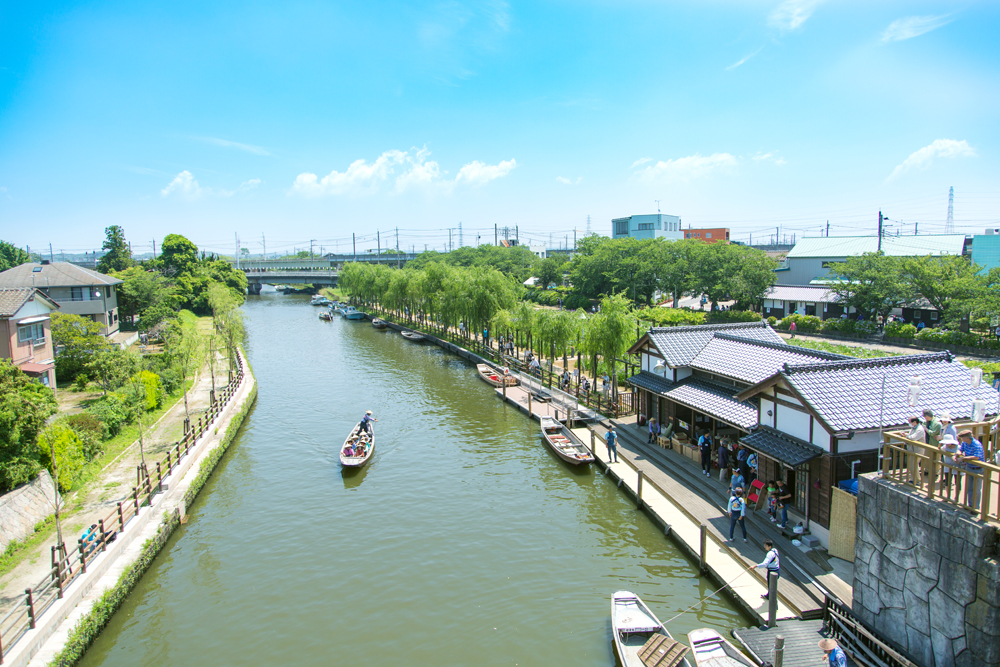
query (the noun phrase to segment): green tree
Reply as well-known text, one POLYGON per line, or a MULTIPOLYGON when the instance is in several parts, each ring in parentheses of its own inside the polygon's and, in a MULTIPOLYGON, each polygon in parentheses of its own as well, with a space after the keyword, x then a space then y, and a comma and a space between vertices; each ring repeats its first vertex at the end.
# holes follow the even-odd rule
POLYGON ((625 353, 635 340, 636 316, 629 299, 620 294, 602 298, 600 311, 588 318, 584 327, 584 349, 593 359, 592 369, 596 383, 597 355, 601 356, 612 375, 612 387, 617 396, 617 359, 625 353))
POLYGON ((151 308, 164 305, 172 310, 176 300, 173 287, 167 279, 156 270, 150 270, 140 266, 132 266, 125 270, 116 272, 111 275, 124 281, 117 290, 119 305, 128 321, 134 323, 136 318, 151 308))
POLYGON ((237 300, 230 289, 220 283, 212 283, 208 290, 208 299, 212 309, 214 328, 218 332, 227 351, 228 367, 231 374, 235 366, 237 348, 244 343, 246 334, 245 324, 243 314, 239 307, 242 302, 237 300))
POLYGON ((106 345, 92 353, 85 365, 87 373, 99 383, 105 396, 111 391, 115 390, 124 385, 130 377, 136 370, 134 355, 116 345, 106 345))
POLYGON ((538 280, 540 288, 545 289, 552 285, 561 285, 563 273, 561 266, 554 258, 548 258, 539 262, 535 266, 534 275, 538 280))
POLYGON ((198 262, 198 250, 195 244, 182 235, 174 234, 168 234, 163 240, 161 247, 161 252, 158 260, 169 275, 178 275, 191 274, 198 262))
POLYGON ((905 258, 889 256, 879 252, 847 258, 845 262, 830 264, 830 274, 837 280, 828 286, 845 307, 853 307, 867 319, 873 319, 878 315, 885 317, 895 308, 912 303, 916 297, 915 289, 910 281, 904 276, 905 258))
POLYGON ((134 264, 129 247, 123 228, 117 225, 113 225, 105 228, 106 238, 102 246, 104 253, 97 263, 97 270, 102 273, 109 274, 114 271, 123 271, 134 264))
POLYGON ((74 380, 78 374, 86 373, 86 365, 94 354, 108 345, 107 339, 100 333, 102 328, 100 324, 79 315, 65 313, 53 312, 51 316, 51 329, 52 339, 57 348, 55 364, 57 378, 64 382, 74 380))
POLYGON ((184 397, 185 416, 188 421, 190 417, 188 398, 188 378, 194 375, 200 367, 204 357, 204 341, 197 327, 197 320, 186 321, 179 318, 170 322, 164 334, 165 341, 176 361, 177 368, 181 376, 181 384, 184 397))
POLYGON ((33 478, 41 469, 35 444, 38 433, 43 427, 47 418, 56 412, 57 404, 52 390, 34 381, 21 370, 6 359, 0 359, 0 492, 5 492, 33 478))
POLYGON ((0 240, 0 272, 31 261, 26 251, 8 242, 0 240))
POLYGON ((954 322, 970 312, 986 285, 986 275, 982 275, 982 267, 970 262, 967 257, 955 255, 934 256, 928 255, 921 257, 905 258, 902 264, 903 279, 910 282, 917 294, 921 295, 937 310, 941 312, 946 322, 954 322))
POLYGON ((84 444, 82 440, 75 432, 65 425, 57 422, 47 427, 39 434, 38 441, 40 463, 50 470, 58 481, 59 490, 64 493, 72 490, 79 480, 86 465, 86 458, 84 454, 84 444))

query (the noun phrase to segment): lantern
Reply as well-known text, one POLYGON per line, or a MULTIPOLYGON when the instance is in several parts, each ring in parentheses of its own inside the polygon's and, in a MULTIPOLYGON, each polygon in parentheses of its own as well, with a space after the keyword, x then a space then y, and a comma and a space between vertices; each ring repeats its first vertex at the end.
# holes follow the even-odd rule
POLYGON ((911 377, 907 394, 907 399, 909 407, 914 407, 918 405, 921 391, 922 377, 918 375, 911 377))

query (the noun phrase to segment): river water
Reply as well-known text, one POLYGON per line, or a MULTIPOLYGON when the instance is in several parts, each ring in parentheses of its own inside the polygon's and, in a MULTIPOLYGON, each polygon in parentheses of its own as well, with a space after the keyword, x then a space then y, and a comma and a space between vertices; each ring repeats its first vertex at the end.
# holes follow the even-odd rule
MULTIPOLYGON (((266 293, 248 298, 249 358, 260 387, 257 403, 240 434, 191 509, 189 522, 178 529, 83 661, 84 666, 189 665, 611 665, 610 594, 617 589, 633 590, 665 620, 715 589, 597 468, 573 469, 555 457, 541 444, 537 424, 498 399, 472 366, 434 346, 409 343, 393 332, 378 332, 366 322, 321 322, 307 298, 266 293), (368 408, 377 416, 375 458, 360 472, 342 472, 336 455, 340 442, 368 408)), ((715 598, 671 625, 674 635, 705 626, 724 630, 747 623, 727 600, 715 598)))

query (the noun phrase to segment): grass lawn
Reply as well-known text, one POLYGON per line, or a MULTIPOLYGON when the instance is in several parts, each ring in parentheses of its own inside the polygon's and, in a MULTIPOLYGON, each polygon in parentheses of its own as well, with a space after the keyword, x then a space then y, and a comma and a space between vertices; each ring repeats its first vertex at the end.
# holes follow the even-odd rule
POLYGON ((824 341, 800 339, 785 339, 785 343, 806 348, 812 349, 859 358, 875 358, 893 356, 901 356, 900 353, 891 352, 861 347, 831 343, 824 341))

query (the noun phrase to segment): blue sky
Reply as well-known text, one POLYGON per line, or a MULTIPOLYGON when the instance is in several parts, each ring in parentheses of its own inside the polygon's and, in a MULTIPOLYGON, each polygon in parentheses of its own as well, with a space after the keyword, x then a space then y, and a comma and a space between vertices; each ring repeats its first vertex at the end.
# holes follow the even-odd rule
POLYGON ((373 248, 376 229, 402 247, 442 247, 461 221, 464 244, 492 239, 494 225, 519 227, 522 238, 556 244, 587 228, 609 234, 611 217, 657 211, 680 215, 685 225, 729 226, 737 240, 771 233, 816 235, 829 219, 832 235, 874 234, 879 206, 903 233, 943 231, 949 185, 956 188, 956 228, 973 234, 1000 225, 1000 7, 994 3, 810 1, 594 2, 207 2, 6 3, 0 10, 0 237, 21 245, 78 251, 99 248, 105 225, 121 224, 138 252, 170 232, 183 233, 203 247, 232 252, 234 232, 257 254, 263 233, 270 252, 315 244, 346 251, 353 232, 373 248))

